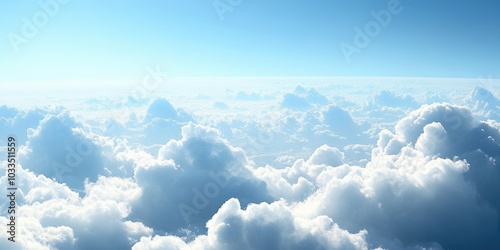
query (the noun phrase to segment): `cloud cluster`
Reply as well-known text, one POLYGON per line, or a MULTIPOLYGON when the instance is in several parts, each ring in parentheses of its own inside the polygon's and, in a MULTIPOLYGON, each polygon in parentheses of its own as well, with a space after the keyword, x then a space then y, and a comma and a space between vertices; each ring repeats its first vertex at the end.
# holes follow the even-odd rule
POLYGON ((306 89, 301 86, 297 86, 293 93, 288 93, 283 96, 281 103, 281 107, 290 109, 295 110, 306 110, 310 108, 314 105, 325 105, 329 103, 328 99, 323 95, 317 92, 314 88, 306 89))
POLYGON ((103 164, 101 150, 99 146, 84 130, 84 125, 80 123, 67 111, 63 111, 60 115, 47 115, 40 123, 37 128, 28 130, 28 142, 19 155, 19 159, 23 164, 27 168, 38 174, 42 174, 50 178, 55 178, 57 181, 65 183, 69 186, 76 189, 83 189, 85 179, 92 181, 97 180, 98 175, 102 175, 106 174, 103 164))
POLYGON ((234 97, 235 100, 242 101, 255 101, 266 100, 270 100, 274 99, 274 97, 269 95, 262 95, 258 93, 252 92, 253 93, 248 93, 241 91, 239 91, 234 97))
POLYGON ((36 128, 41 120, 49 113, 56 114, 62 111, 64 109, 61 107, 51 107, 46 109, 36 108, 25 111, 3 105, 0 108, 0 135, 2 140, 8 136, 15 135, 18 143, 22 145, 26 143, 27 139, 27 130, 30 128, 36 128))
MULTIPOLYGON (((64 184, 58 183, 41 175, 37 175, 18 166, 18 174, 23 177, 18 184, 20 188, 17 195, 18 207, 16 213, 18 214, 16 243, 9 242, 3 236, 0 242, 1 249, 100 249, 112 247, 116 249, 129 249, 140 237, 152 234, 152 229, 145 227, 142 223, 128 220, 126 218, 130 211, 129 202, 140 195, 140 190, 135 183, 130 180, 116 177, 105 178, 101 176, 95 183, 85 183, 84 197, 80 197, 78 193, 72 191, 64 184)), ((0 183, 6 187, 6 178, 2 177, 0 183)), ((5 222, 7 218, 0 215, 0 221, 5 222)), ((7 210, 2 207, 2 212, 7 210)))
POLYGON ((252 204, 242 211, 240 202, 236 199, 230 199, 223 205, 207 224, 208 230, 207 235, 198 236, 192 241, 188 243, 175 236, 164 236, 144 237, 131 249, 215 249, 292 249, 367 249, 367 244, 365 240, 367 232, 363 230, 357 233, 351 233, 341 229, 326 216, 320 216, 312 220, 308 220, 296 217, 291 209, 282 201, 271 203, 252 204))
POLYGON ((380 135, 377 148, 373 150, 370 162, 364 167, 351 166, 344 168, 330 168, 318 175, 316 182, 322 187, 298 206, 312 216, 327 215, 342 228, 352 231, 367 230, 370 235, 370 242, 388 249, 434 244, 438 244, 445 249, 468 249, 472 248, 485 249, 500 247, 499 235, 498 198, 491 194, 492 190, 498 193, 499 168, 495 163, 498 144, 492 144, 498 137, 498 129, 494 129, 483 123, 477 123, 466 108, 443 104, 425 105, 400 121, 396 126, 394 134, 384 130, 380 135), (471 137, 477 142, 488 140, 492 143, 471 143, 471 137), (488 149, 493 155, 485 153, 488 149), (482 188, 487 185, 488 189, 482 188))
MULTIPOLYGON (((271 111, 263 110, 258 116, 234 114, 218 119, 199 118, 181 108, 175 108, 166 99, 156 98, 149 104, 143 99, 125 120, 111 119, 104 124, 98 119, 83 119, 75 113, 60 107, 38 108, 25 111, 0 105, 0 127, 24 140, 19 146, 18 184, 19 242, 13 245, 3 237, 0 241, 0 249, 95 249, 112 247, 116 249, 437 249, 500 249, 500 124, 495 117, 498 100, 492 92, 477 86, 460 105, 445 103, 419 104, 414 97, 386 91, 376 92, 367 103, 354 103, 334 97, 327 98, 312 88, 308 89, 298 86, 281 100, 276 99, 271 111)), ((7 201, 0 203, 0 223, 7 223, 7 201)), ((1 176, 0 186, 6 186, 7 177, 1 176)), ((233 112, 230 108, 211 112, 233 112)), ((6 197, 6 189, 0 189, 0 195, 6 197)))
POLYGON ((247 168, 248 162, 242 150, 232 147, 220 137, 220 133, 216 130, 190 123, 182 128, 182 139, 170 141, 159 150, 158 161, 150 165, 139 164, 135 171, 135 178, 142 191, 142 197, 133 203, 133 210, 132 217, 137 218, 156 229, 171 232, 190 226, 194 230, 205 231, 205 224, 215 213, 224 202, 232 197, 238 197, 245 206, 250 203, 274 200, 268 193, 264 182, 254 177, 251 171, 247 168))
MULTIPOLYGON (((491 159, 489 167, 472 163, 479 155, 471 155, 466 152, 482 152, 481 144, 464 148, 456 146, 456 140, 466 140, 478 130, 486 131, 485 138, 497 138, 498 130, 484 123, 476 122, 467 108, 445 104, 425 105, 398 122, 394 133, 386 130, 381 132, 377 146, 372 152, 371 159, 365 167, 342 164, 344 155, 337 149, 325 145, 318 148, 307 161, 298 160, 291 167, 280 170, 269 166, 254 170, 257 176, 267 182, 271 193, 286 200, 249 206, 246 211, 241 209, 237 200, 228 200, 207 224, 208 233, 188 242, 171 235, 142 238, 135 248, 161 249, 168 246, 172 249, 196 249, 201 247, 205 249, 231 249, 238 246, 244 249, 293 249, 297 248, 320 249, 374 249, 379 247, 386 249, 468 249, 473 248, 486 249, 499 247, 499 208, 495 197, 481 190, 480 185, 484 182, 472 174, 475 168, 480 177, 498 178, 498 168, 491 159), (308 234, 317 231, 312 228, 304 231, 303 221, 329 221, 329 230, 321 231, 330 237, 308 234), (429 150, 425 143, 430 141, 442 143, 434 149, 449 148, 460 155, 448 154, 429 150), (279 207, 280 215, 259 217, 257 208, 266 208, 266 215, 278 213, 269 207, 279 207), (293 217, 293 222, 284 218, 285 210, 293 217), (322 237, 339 240, 339 242, 326 242, 322 237), (265 245, 255 246, 251 242, 265 242, 265 245), (251 234, 255 226, 261 233, 251 234), (439 139, 444 135, 449 136, 449 140, 439 139), (272 238, 260 238, 271 234, 272 238), (290 240, 287 235, 294 235, 290 240)), ((497 192, 500 188, 491 182, 486 186, 497 192)))
POLYGON ((472 108, 475 111, 480 115, 488 119, 499 120, 500 118, 500 101, 493 93, 486 89, 480 86, 476 86, 469 95, 467 99, 468 103, 472 108))
POLYGON ((130 109, 128 109, 128 115, 126 122, 120 121, 112 117, 107 120, 104 125, 104 135, 111 137, 127 138, 132 143, 136 143, 147 146, 163 144, 174 138, 179 139, 180 137, 180 128, 188 122, 193 120, 193 116, 182 109, 174 108, 169 101, 163 98, 156 98, 148 105, 143 118, 138 118, 136 114, 130 109))

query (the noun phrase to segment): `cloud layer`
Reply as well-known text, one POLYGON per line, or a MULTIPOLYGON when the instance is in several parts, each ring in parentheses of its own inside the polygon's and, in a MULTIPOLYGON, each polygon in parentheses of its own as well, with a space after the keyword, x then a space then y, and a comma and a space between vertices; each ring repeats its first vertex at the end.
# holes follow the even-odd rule
MULTIPOLYGON (((380 89, 358 103, 320 89, 297 86, 289 92, 226 91, 226 97, 210 96, 209 101, 195 97, 195 107, 176 107, 166 98, 143 98, 119 117, 86 117, 67 107, 39 107, 23 110, 5 105, 0 106, 0 127, 4 138, 14 134, 18 139, 18 242, 12 243, 0 237, 0 249, 247 249, 500 249, 500 124, 497 119, 499 101, 493 91, 480 87, 455 97, 440 93, 439 98, 450 102, 430 102, 431 98, 420 98, 380 89), (206 113, 198 106, 198 102, 208 103, 206 113)), ((7 200, 0 202, 0 223, 7 224, 7 200)), ((85 100, 97 109, 110 107, 98 99, 85 100)), ((7 176, 1 176, 0 186, 7 186, 7 176)), ((2 145, 0 152, 5 158, 6 148, 2 145)), ((7 197, 6 189, 0 189, 0 195, 7 197)), ((1 158, 3 172, 7 163, 1 158)))

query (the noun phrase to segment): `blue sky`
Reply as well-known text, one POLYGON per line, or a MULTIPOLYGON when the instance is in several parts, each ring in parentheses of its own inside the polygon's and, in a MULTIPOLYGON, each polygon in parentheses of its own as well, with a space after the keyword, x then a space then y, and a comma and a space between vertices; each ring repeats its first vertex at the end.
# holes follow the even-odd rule
MULTIPOLYGON (((377 33, 360 53, 352 55, 349 63, 339 46, 342 42, 353 44, 356 26, 362 29, 375 18, 369 13, 388 9, 388 1, 244 1, 225 13, 222 21, 211 0, 157 1, 72 1, 60 5, 54 16, 29 39, 17 47, 17 54, 11 42, 13 33, 22 36, 23 18, 31 20, 44 10, 34 1, 27 2, 7 1, 2 3, 0 29, 0 81, 87 81, 140 79, 146 67, 159 64, 173 76, 205 77, 256 76, 392 76, 415 77, 476 77, 490 74, 497 78, 500 72, 500 4, 496 1, 417 1, 403 0, 399 1, 402 12, 391 15, 391 21, 377 33)), ((52 1, 42 0, 46 4, 52 1)))

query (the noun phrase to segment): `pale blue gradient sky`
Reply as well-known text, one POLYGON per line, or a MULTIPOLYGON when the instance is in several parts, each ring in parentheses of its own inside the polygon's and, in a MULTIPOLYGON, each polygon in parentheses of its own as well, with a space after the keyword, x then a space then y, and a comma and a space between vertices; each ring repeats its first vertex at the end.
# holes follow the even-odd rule
POLYGON ((23 18, 32 19, 35 14, 44 10, 35 2, 3 1, 0 6, 0 82, 71 81, 107 81, 111 82, 140 81, 147 67, 159 65, 175 77, 276 76, 374 76, 471 78, 492 75, 497 79, 500 72, 500 1, 478 1, 454 0, 439 1, 427 0, 418 1, 400 0, 402 12, 392 16, 391 22, 358 54, 354 54, 349 64, 338 45, 343 42, 353 44, 355 26, 363 28, 373 18, 369 12, 387 9, 387 1, 245 1, 230 12, 225 13, 224 20, 219 19, 211 1, 188 0, 178 1, 132 1, 128 0, 86 1, 73 0, 59 6, 59 11, 24 44, 20 44, 16 53, 10 42, 9 34, 22 35, 23 18))

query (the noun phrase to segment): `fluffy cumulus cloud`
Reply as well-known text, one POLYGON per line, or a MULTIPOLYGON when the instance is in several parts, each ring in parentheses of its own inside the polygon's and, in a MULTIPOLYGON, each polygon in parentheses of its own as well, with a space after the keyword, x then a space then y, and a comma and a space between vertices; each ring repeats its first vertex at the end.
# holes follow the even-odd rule
POLYGON ((82 189, 86 178, 94 182, 100 174, 105 174, 100 147, 84 130, 84 125, 79 123, 69 112, 65 111, 58 115, 47 115, 40 123, 37 128, 28 130, 28 144, 23 148, 19 157, 25 167, 35 172, 68 184, 71 188, 82 189))
POLYGON ((364 229, 356 233, 351 233, 338 227, 328 216, 320 216, 312 220, 297 218, 286 204, 282 201, 271 203, 252 204, 248 206, 246 210, 242 210, 240 202, 236 199, 229 199, 207 223, 208 231, 207 235, 198 236, 192 241, 187 243, 178 237, 170 236, 143 237, 132 249, 215 249, 302 249, 367 249, 367 244, 365 240, 367 233, 364 229))
POLYGON ((466 108, 443 104, 435 104, 422 107, 397 123, 395 135, 387 130, 381 133, 377 147, 373 150, 370 162, 364 167, 351 166, 347 169, 331 168, 321 173, 316 180, 323 187, 298 206, 312 216, 326 214, 343 228, 352 231, 366 229, 370 235, 370 241, 373 246, 379 245, 390 249, 434 244, 447 249, 491 249, 500 247, 499 235, 498 198, 491 194, 492 190, 499 190, 498 182, 499 167, 495 165, 498 144, 493 143, 498 135, 498 129, 494 129, 483 123, 476 122, 466 108), (492 143, 473 143, 469 140, 473 137, 479 142, 485 140, 492 143), (438 145, 428 145, 431 141, 438 145), (489 188, 485 189, 485 181, 489 188))
MULTIPOLYGON (((128 101, 135 103, 125 112, 121 109, 110 110, 109 114, 122 113, 121 119, 112 115, 86 116, 69 108, 53 107, 20 109, 0 104, 0 125, 2 136, 14 135, 19 139, 16 202, 17 225, 16 244, 0 236, 0 249, 313 249, 500 249, 500 123, 497 118, 499 102, 493 89, 478 87, 454 95, 444 92, 435 94, 450 103, 433 103, 432 98, 420 98, 377 89, 361 100, 340 96, 339 88, 291 86, 292 91, 256 92, 239 89, 192 99, 193 106, 175 106, 162 97, 128 101), (202 102, 210 109, 199 109, 202 102)), ((6 225, 11 221, 7 211, 11 202, 4 198, 0 203, 0 223, 6 225)), ((90 109, 114 109, 101 99, 82 100, 90 109)), ((1 172, 7 167, 5 141, 0 142, 1 172)), ((8 177, 1 175, 0 186, 7 187, 8 177)), ((1 188, 0 195, 7 198, 8 190, 1 188)))
POLYGON ((490 119, 499 120, 500 118, 500 101, 492 92, 485 88, 478 86, 476 86, 469 95, 467 99, 468 103, 472 106, 472 109, 478 113, 486 118, 490 119))
POLYGON ((296 160, 291 166, 282 169, 278 169, 268 165, 265 167, 255 169, 256 175, 265 180, 272 194, 277 197, 281 197, 291 201, 297 201, 304 200, 317 190, 316 179, 320 173, 330 168, 342 166, 345 154, 338 149, 327 145, 322 145, 314 151, 314 152, 307 161, 300 159, 296 160))
POLYGON ((316 149, 316 150, 313 154, 309 160, 312 164, 320 165, 323 164, 331 166, 337 166, 342 164, 344 160, 344 153, 342 152, 338 149, 333 147, 329 147, 328 145, 324 145, 316 149))
POLYGON ((304 98, 298 95, 290 93, 283 95, 283 99, 281 103, 281 107, 286 108, 298 110, 305 110, 310 108, 311 104, 307 102, 304 98))
POLYGON ((41 120, 45 117, 46 114, 51 113, 56 114, 62 112, 63 108, 61 107, 52 107, 45 109, 37 108, 26 110, 19 110, 15 108, 2 105, 0 108, 0 132, 1 140, 11 135, 15 135, 17 140, 19 144, 25 144, 28 136, 27 131, 30 128, 36 128, 41 120))
POLYGON ((355 137, 360 136, 359 134, 362 130, 361 126, 354 121, 349 113, 345 110, 335 105, 331 105, 327 107, 322 111, 322 117, 323 121, 328 127, 330 131, 337 135, 345 137, 355 137))
POLYGON ((313 88, 307 89, 301 86, 297 86, 293 93, 288 93, 283 96, 281 103, 281 107, 290 109, 295 110, 306 110, 310 108, 314 105, 325 105, 329 103, 328 99, 323 95, 318 92, 313 88))
POLYGON ((225 201, 232 197, 238 197, 245 206, 251 203, 274 200, 268 193, 265 182, 254 177, 252 173, 247 167, 249 163, 241 149, 233 148, 220 138, 220 132, 213 129, 193 124, 189 124, 182 128, 182 139, 170 141, 160 149, 158 159, 160 164, 140 165, 136 168, 135 177, 143 192, 142 196, 133 205, 133 218, 137 218, 156 229, 171 232, 188 227, 197 230, 205 231, 205 224, 225 201))
POLYGON ((133 106, 123 106, 116 114, 111 116, 103 122, 102 127, 103 135, 114 138, 125 138, 131 143, 136 143, 146 146, 161 145, 174 138, 180 139, 180 130, 182 126, 193 120, 192 115, 182 109, 174 107, 167 99, 161 98, 155 98, 148 104, 144 115, 140 117, 134 112, 133 106))
POLYGON ((499 168, 496 164, 498 156, 498 128, 474 119, 471 112, 465 107, 443 104, 423 105, 397 123, 393 131, 384 130, 380 133, 377 145, 373 150, 369 162, 364 166, 338 165, 345 154, 339 154, 339 150, 323 146, 317 149, 307 161, 301 160, 297 161, 290 167, 279 169, 268 166, 256 170, 257 175, 267 182, 271 191, 291 202, 296 201, 291 207, 301 216, 312 219, 322 215, 328 216, 341 228, 351 232, 367 231, 366 241, 369 248, 401 249, 405 248, 460 249, 492 249, 500 247, 499 215, 498 196, 493 195, 499 191, 499 168), (335 164, 323 165, 328 160, 318 161, 323 152, 329 152, 329 156, 339 161, 335 164))
MULTIPOLYGON (((72 191, 64 184, 58 183, 41 175, 37 175, 19 166, 18 174, 24 176, 18 184, 19 188, 17 192, 17 226, 16 245, 3 238, 0 242, 2 249, 40 249, 128 249, 143 236, 151 234, 153 230, 138 222, 125 219, 130 211, 129 202, 140 195, 140 190, 136 184, 130 180, 113 177, 108 178, 100 177, 95 183, 85 183, 84 197, 80 197, 78 193, 72 191)), ((2 214, 0 221, 7 222, 9 217, 2 214)), ((6 177, 0 179, 1 185, 6 186, 6 177)), ((2 213, 7 210, 2 209, 2 213)))
POLYGON ((411 108, 415 108, 419 107, 417 102, 412 96, 408 95, 399 95, 395 93, 388 91, 383 90, 385 91, 381 91, 376 95, 373 98, 369 103, 369 106, 372 106, 372 108, 379 107, 379 108, 384 107, 396 107, 411 108))

